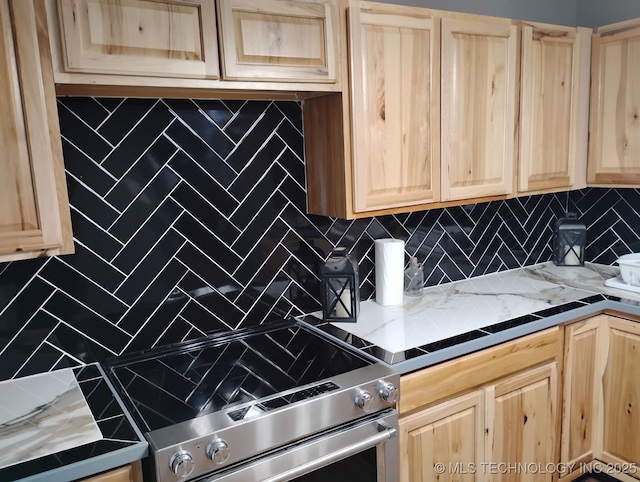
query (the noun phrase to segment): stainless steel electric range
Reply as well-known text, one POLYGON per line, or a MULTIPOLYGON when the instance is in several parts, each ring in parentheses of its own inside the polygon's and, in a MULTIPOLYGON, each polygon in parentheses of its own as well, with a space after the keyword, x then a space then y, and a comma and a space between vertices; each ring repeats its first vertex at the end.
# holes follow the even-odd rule
POLYGON ((103 365, 150 444, 149 473, 158 482, 185 480, 242 482, 265 481, 357 481, 396 482, 398 474, 397 413, 393 407, 398 398, 399 375, 387 366, 329 338, 314 329, 293 319, 252 329, 219 335, 110 359, 103 365))

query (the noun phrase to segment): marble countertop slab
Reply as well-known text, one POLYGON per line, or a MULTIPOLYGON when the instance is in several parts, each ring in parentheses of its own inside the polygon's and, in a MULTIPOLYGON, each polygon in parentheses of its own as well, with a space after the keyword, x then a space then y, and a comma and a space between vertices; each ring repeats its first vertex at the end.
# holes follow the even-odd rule
POLYGON ((640 317, 640 293, 605 286, 605 280, 619 276, 619 267, 588 263, 583 267, 560 267, 549 262, 428 288, 422 298, 405 297, 402 306, 382 307, 372 300, 361 303, 361 311, 357 323, 330 323, 322 321, 320 312, 303 317, 303 321, 329 335, 336 341, 358 349, 364 354, 384 362, 401 373, 406 373, 580 318, 594 315, 606 309, 640 317))
MULTIPOLYGON (((10 426, 16 427, 20 424, 10 425, 14 420, 34 422, 28 413, 37 412, 33 432, 30 426, 26 436, 29 441, 47 439, 56 451, 46 454, 39 452, 27 460, 0 467, 0 481, 41 482, 68 482, 86 478, 141 459, 148 455, 148 444, 124 406, 98 363, 68 369, 79 391, 65 392, 62 387, 75 384, 67 373, 59 381, 51 377, 52 373, 59 380, 59 371, 7 381, 6 386, 11 386, 12 394, 5 396, 9 391, 0 391, 0 421, 10 426), (101 434, 97 440, 89 441, 87 437, 80 438, 81 433, 87 434, 81 428, 88 421, 86 411, 75 411, 80 396, 84 400, 101 434), (64 393, 58 400, 77 415, 69 424, 62 424, 62 431, 54 430, 69 412, 56 403, 47 408, 41 403, 52 397, 51 393, 57 391, 64 393), (33 395, 41 390, 50 394, 46 397, 33 395)), ((0 445, 6 442, 5 434, 0 434, 0 445)), ((5 444, 3 452, 14 452, 14 446, 9 450, 5 444)))
POLYGON ((372 300, 362 302, 357 323, 332 323, 332 325, 393 353, 425 345, 500 323, 505 321, 592 296, 594 293, 586 282, 579 288, 558 283, 561 273, 555 274, 546 264, 537 268, 512 270, 427 288, 421 298, 404 297, 403 305, 384 307, 372 300))
POLYGON ((102 434, 71 369, 68 368, 51 372, 0 382, 0 468, 45 456, 102 439, 102 434))

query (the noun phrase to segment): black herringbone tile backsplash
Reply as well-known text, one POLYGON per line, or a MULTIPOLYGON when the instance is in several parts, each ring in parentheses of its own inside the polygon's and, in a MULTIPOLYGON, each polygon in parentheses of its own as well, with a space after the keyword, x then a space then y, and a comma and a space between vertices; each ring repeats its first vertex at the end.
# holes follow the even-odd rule
POLYGON ((637 190, 585 190, 391 216, 348 221, 306 214, 301 106, 294 102, 143 99, 60 98, 58 103, 76 249, 75 255, 0 264, 0 380, 100 360, 107 356, 196 337, 218 330, 231 330, 320 309, 317 269, 336 245, 347 246, 359 261, 363 300, 374 295, 373 239, 393 236, 406 241, 406 259, 415 254, 424 264, 426 284, 432 285, 550 260, 551 225, 568 207, 579 212, 589 227, 587 259, 610 264, 621 254, 640 250, 638 242, 640 194, 637 190))

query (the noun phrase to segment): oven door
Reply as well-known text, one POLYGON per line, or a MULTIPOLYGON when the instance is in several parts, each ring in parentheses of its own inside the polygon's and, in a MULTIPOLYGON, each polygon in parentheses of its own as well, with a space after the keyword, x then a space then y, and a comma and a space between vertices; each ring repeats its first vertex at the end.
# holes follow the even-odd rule
POLYGON ((399 476, 399 453, 397 433, 398 417, 396 410, 389 410, 379 414, 292 444, 229 469, 201 478, 198 482, 245 482, 249 481, 278 482, 292 481, 299 482, 317 482, 321 481, 344 482, 396 482, 399 476))

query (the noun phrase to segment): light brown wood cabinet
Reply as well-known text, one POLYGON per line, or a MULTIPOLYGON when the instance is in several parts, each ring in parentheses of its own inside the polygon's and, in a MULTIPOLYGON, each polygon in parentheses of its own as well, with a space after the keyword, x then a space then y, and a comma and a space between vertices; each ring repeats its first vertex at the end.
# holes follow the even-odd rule
POLYGON ((17 0, 1 0, 0 8, 0 110, 3 114, 0 124, 0 142, 3 152, 0 162, 0 261, 74 252, 73 246, 54 88, 46 27, 46 23, 36 22, 36 10, 42 13, 42 3, 17 0))
POLYGON ((518 480, 550 481, 554 477, 549 470, 545 473, 527 474, 510 471, 500 464, 545 464, 557 462, 559 458, 559 395, 558 362, 561 357, 560 328, 553 328, 401 377, 401 390, 399 431, 401 482, 415 482, 429 480, 451 481, 518 480), (440 475, 435 466, 442 463, 440 475))
POLYGON ((517 27, 509 21, 490 21, 479 18, 474 20, 442 18, 442 116, 441 120, 442 138, 442 200, 446 201, 509 194, 513 191, 515 117, 516 113, 518 56, 517 51, 517 27))
POLYGON ((522 27, 520 111, 520 137, 518 171, 518 193, 537 193, 586 188, 586 172, 588 137, 589 87, 591 42, 590 41, 591 29, 524 23, 522 27))
POLYGON ((473 468, 479 467, 484 458, 484 436, 485 415, 484 411, 485 397, 484 391, 477 390, 400 419, 399 428, 405 456, 401 458, 400 470, 401 470, 400 480, 415 482, 433 480, 437 476, 439 481, 477 481, 473 468), (442 464, 445 469, 440 475, 436 469, 436 464, 442 464))
POLYGON ((68 72, 175 77, 219 78, 219 73, 214 2, 207 0, 165 0, 161 1, 139 0, 59 0, 58 5, 64 67, 68 72))
POLYGON ((353 147, 354 197, 355 210, 359 212, 438 201, 440 197, 439 104, 440 72, 439 67, 440 43, 439 20, 421 9, 389 7, 378 4, 372 7, 350 7, 348 11, 352 102, 351 128, 353 147))
POLYGON ((337 82, 339 65, 337 58, 339 51, 336 32, 338 21, 338 9, 335 1, 325 0, 300 0, 296 1, 274 0, 218 0, 218 7, 223 75, 228 80, 250 80, 320 82, 337 82))
POLYGON ((591 108, 590 123, 590 136, 587 183, 596 186, 640 186, 640 85, 638 81, 640 74, 640 19, 625 22, 596 29, 593 39, 591 108))
POLYGON ((503 380, 487 388, 487 439, 485 460, 496 464, 496 469, 491 476, 491 480, 513 481, 517 480, 540 481, 553 481, 554 473, 550 470, 532 470, 530 474, 517 470, 501 469, 500 464, 532 464, 536 467, 543 467, 558 460, 557 447, 557 418, 558 388, 557 361, 542 367, 531 369, 503 380))
POLYGON ((640 463, 640 441, 635 430, 640 425, 640 414, 637 408, 640 403, 640 378, 638 373, 640 360, 640 326, 639 322, 606 315, 599 316, 567 326, 565 330, 565 347, 564 414, 563 412, 561 460, 569 464, 576 464, 576 471, 580 464, 597 460, 619 468, 628 476, 640 478, 637 467, 640 463))
POLYGON ((134 462, 134 463, 117 468, 82 480, 82 482, 142 482, 143 478, 142 476, 141 463, 138 461, 134 462))

